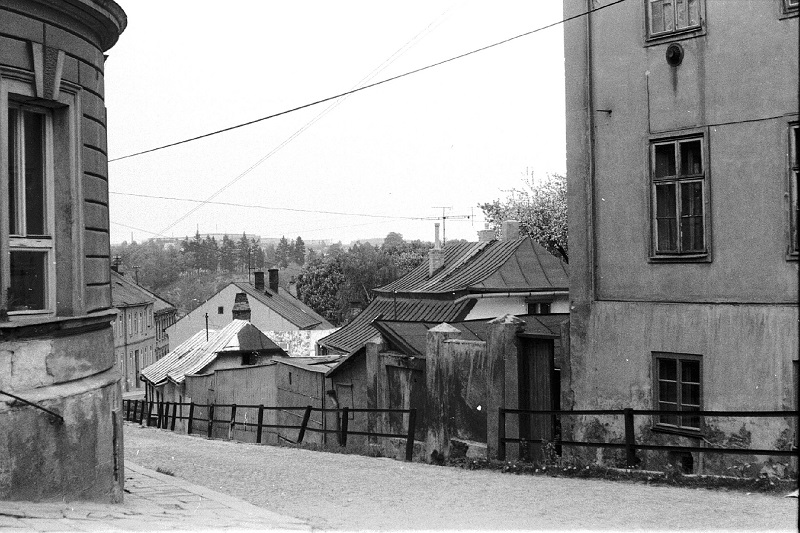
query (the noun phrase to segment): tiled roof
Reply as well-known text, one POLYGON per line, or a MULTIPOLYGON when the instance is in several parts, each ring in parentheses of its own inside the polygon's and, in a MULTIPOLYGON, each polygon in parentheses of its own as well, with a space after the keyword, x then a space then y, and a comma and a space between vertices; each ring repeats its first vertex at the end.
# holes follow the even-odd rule
POLYGON ((430 277, 427 260, 407 275, 374 291, 380 293, 434 293, 485 292, 515 290, 568 290, 568 266, 527 237, 519 240, 453 244, 444 248, 444 266, 430 277))
POLYGON ((155 297, 150 293, 118 273, 112 270, 111 277, 112 305, 117 308, 144 305, 154 303, 155 297))
MULTIPOLYGON (((414 322, 404 322, 384 320, 376 320, 374 324, 375 329, 385 336, 390 343, 405 354, 424 358, 426 354, 426 342, 428 330, 438 325, 439 322, 420 321, 414 322)), ((528 336, 547 338, 560 338, 560 324, 569 318, 569 314, 554 314, 552 315, 522 315, 517 317, 525 321, 525 328, 522 334, 528 336)), ((490 325, 490 319, 483 319, 458 322, 448 322, 448 324, 462 331, 462 340, 488 340, 490 325)))
MULTIPOLYGON (((148 366, 141 371, 141 376, 146 380, 154 384, 158 384, 167 379, 168 372, 179 364, 181 360, 191 353, 196 349, 206 343, 206 330, 201 330, 178 346, 156 362, 148 366)), ((209 339, 218 332, 215 330, 208 330, 209 339)))
POLYGON ((253 299, 267 306, 290 322, 302 329, 316 328, 321 329, 333 329, 332 325, 309 307, 283 288, 279 288, 277 294, 266 287, 263 291, 256 290, 252 284, 244 282, 235 282, 234 285, 247 294, 252 309, 253 299))
POLYGON ((159 377, 164 371, 161 366, 156 374, 154 371, 152 380, 144 373, 165 360, 170 360, 163 365, 168 367, 165 377, 176 383, 181 383, 187 374, 197 373, 214 361, 219 353, 229 351, 245 351, 268 350, 285 353, 257 328, 245 320, 234 320, 220 330, 213 333, 209 332, 209 339, 205 342, 205 330, 200 332, 158 361, 141 372, 145 378, 154 383, 160 382, 153 380, 159 377), (197 339, 198 334, 203 342, 191 344, 187 349, 186 345, 197 339), (181 350, 177 357, 172 355, 181 350))
POLYGON ((466 316, 475 304, 475 299, 467 299, 462 301, 425 299, 421 298, 397 298, 378 296, 358 315, 348 324, 332 334, 319 340, 319 344, 345 353, 349 353, 362 347, 368 340, 376 335, 377 331, 370 323, 379 316, 402 321, 428 321, 437 323, 461 320, 466 316))

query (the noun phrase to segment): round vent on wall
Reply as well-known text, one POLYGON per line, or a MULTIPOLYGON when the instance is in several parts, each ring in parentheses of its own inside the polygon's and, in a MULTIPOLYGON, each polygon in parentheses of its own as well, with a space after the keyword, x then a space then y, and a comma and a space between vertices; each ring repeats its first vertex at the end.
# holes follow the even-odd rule
POLYGON ((670 66, 675 67, 681 64, 684 54, 682 47, 678 43, 673 43, 668 46, 666 52, 666 61, 670 66))

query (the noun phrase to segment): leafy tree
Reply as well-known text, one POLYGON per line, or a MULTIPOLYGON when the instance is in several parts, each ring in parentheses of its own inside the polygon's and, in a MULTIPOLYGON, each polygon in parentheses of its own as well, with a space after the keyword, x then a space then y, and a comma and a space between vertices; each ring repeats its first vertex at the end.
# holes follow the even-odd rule
POLYGON ((305 263, 305 254, 306 250, 304 241, 299 235, 295 242, 293 252, 293 258, 294 262, 301 266, 305 263))
POLYGON ((523 187, 511 189, 505 199, 499 199, 479 205, 491 229, 499 230, 503 221, 513 219, 520 221, 520 232, 530 236, 554 255, 568 262, 566 177, 556 174, 549 175, 546 180, 536 181, 531 174, 523 178, 523 187))
POLYGON ((274 244, 267 244, 264 249, 264 255, 265 267, 269 265, 269 266, 274 265, 278 262, 277 257, 277 252, 276 248, 274 244))
POLYGON ((403 247, 405 244, 402 234, 394 232, 390 232, 384 239, 381 249, 389 253, 396 253, 398 254, 402 252, 403 247))
POLYGON ((338 325, 341 312, 339 302, 339 288, 345 281, 339 257, 329 255, 325 256, 319 255, 309 259, 297 279, 297 289, 299 298, 330 322, 338 325))

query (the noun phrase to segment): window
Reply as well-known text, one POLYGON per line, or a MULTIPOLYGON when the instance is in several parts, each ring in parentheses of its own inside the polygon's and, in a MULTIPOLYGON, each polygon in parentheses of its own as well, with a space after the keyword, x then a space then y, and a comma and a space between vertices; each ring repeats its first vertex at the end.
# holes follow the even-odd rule
POLYGON ((551 313, 551 304, 544 302, 539 302, 535 303, 527 303, 527 314, 536 315, 543 315, 551 313))
POLYGON ((224 308, 223 306, 219 306, 217 312, 219 314, 224 314, 224 308))
MULTIPOLYGON (((699 355, 662 353, 654 354, 654 382, 655 402, 658 410, 685 411, 700 411, 702 403, 702 359, 699 355)), ((701 417, 697 416, 677 415, 657 415, 657 425, 687 430, 699 430, 701 426, 701 417)))
POLYGON ((7 208, 10 275, 4 286, 8 287, 8 310, 10 314, 40 313, 54 311, 54 262, 52 184, 52 119, 47 109, 26 106, 9 100, 8 109, 7 197, 4 202, 7 208))
POLYGON ((649 36, 654 37, 701 28, 701 0, 646 0, 649 36))
POLYGON ((128 330, 129 336, 132 336, 133 334, 133 323, 132 319, 133 315, 132 314, 128 314, 128 330))
POLYGON ((653 252, 657 256, 707 255, 706 190, 703 138, 684 138, 682 139, 655 142, 651 144, 651 159, 653 252))
POLYGON ((791 199, 790 212, 790 236, 791 242, 789 246, 790 253, 796 255, 798 252, 798 187, 800 187, 800 128, 796 123, 790 127, 789 166, 790 182, 789 186, 791 199))
POLYGON ((798 9, 800 5, 800 0, 784 0, 784 8, 787 13, 797 13, 798 9))

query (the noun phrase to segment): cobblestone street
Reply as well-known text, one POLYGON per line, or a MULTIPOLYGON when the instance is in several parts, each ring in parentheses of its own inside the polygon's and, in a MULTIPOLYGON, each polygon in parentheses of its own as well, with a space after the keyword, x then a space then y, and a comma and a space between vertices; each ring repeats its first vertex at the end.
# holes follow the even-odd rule
POLYGON ((691 530, 796 530, 798 500, 776 496, 654 486, 603 481, 508 475, 486 471, 473 471, 359 456, 208 440, 125 423, 126 458, 150 469, 165 468, 180 478, 241 499, 271 511, 297 518, 318 529, 375 530, 441 529, 504 530, 520 529, 691 530))

